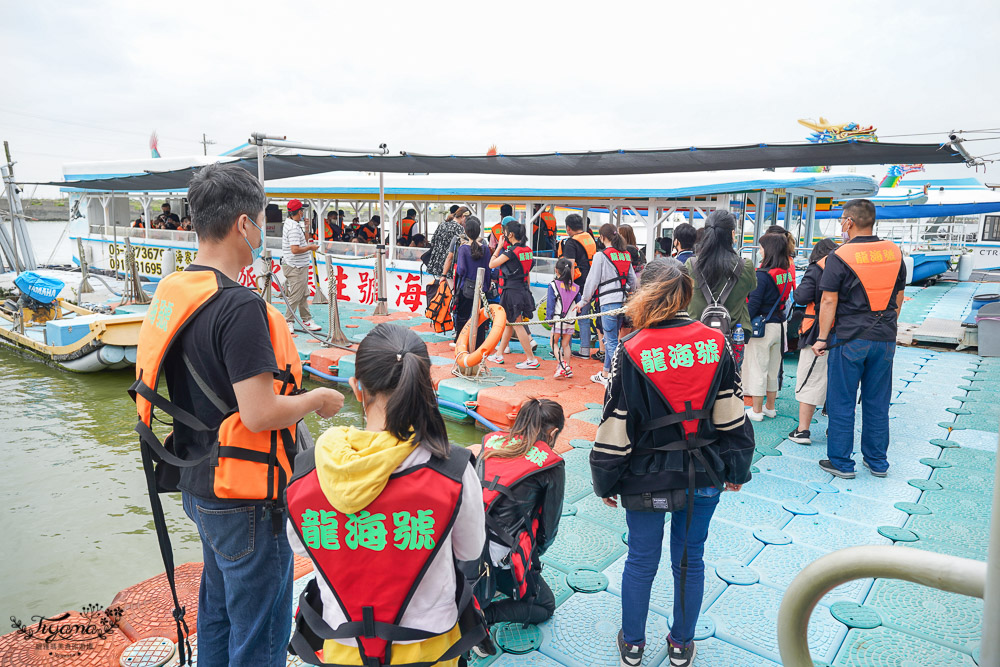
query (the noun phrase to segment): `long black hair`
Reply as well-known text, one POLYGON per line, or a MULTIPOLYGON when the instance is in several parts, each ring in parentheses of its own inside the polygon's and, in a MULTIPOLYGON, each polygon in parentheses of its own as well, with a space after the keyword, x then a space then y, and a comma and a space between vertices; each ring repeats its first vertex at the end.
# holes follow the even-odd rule
POLYGON ((413 437, 414 442, 427 448, 435 457, 448 458, 449 444, 444 422, 439 410, 430 374, 430 361, 426 345, 413 330, 392 324, 380 323, 359 344, 355 360, 355 376, 365 393, 371 396, 387 394, 388 398, 385 410, 387 431, 401 441, 413 437))
POLYGON ((547 399, 529 398, 521 405, 510 432, 510 436, 502 449, 491 449, 486 452, 484 459, 491 456, 510 457, 524 456, 537 441, 544 441, 550 446, 554 445, 556 438, 565 425, 565 416, 562 406, 557 402, 547 399), (557 430, 553 435, 552 429, 557 430))
POLYGON ((466 235, 470 240, 470 250, 472 259, 477 260, 481 259, 483 255, 483 250, 482 246, 478 241, 481 231, 481 225, 479 219, 475 216, 470 215, 466 219, 464 226, 466 235))
POLYGON ((506 224, 506 232, 514 237, 518 243, 524 243, 527 239, 525 233, 525 228, 523 224, 518 221, 512 221, 506 224))
POLYGON ((564 257, 557 260, 554 270, 555 278, 560 282, 568 289, 573 282, 573 263, 568 259, 564 257))
POLYGON ((818 262, 832 252, 837 248, 837 244, 832 238, 824 238, 815 244, 810 255, 809 260, 810 264, 818 262))
POLYGON ((733 245, 733 236, 736 226, 735 217, 728 211, 717 209, 707 215, 702 240, 696 244, 697 267, 710 289, 730 274, 738 258, 733 245))
POLYGON ((613 225, 609 223, 605 223, 599 230, 599 234, 602 238, 607 239, 611 247, 620 252, 626 252, 627 250, 626 244, 624 239, 619 233, 617 228, 613 225))

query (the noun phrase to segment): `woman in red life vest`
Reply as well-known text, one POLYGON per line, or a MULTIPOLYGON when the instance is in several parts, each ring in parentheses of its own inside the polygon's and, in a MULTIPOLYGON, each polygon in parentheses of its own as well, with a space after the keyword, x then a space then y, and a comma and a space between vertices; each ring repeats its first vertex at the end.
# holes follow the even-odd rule
MULTIPOLYGON (((504 234, 504 243, 497 247, 489 263, 491 269, 500 268, 500 305, 505 311, 508 322, 528 321, 534 313, 535 303, 530 290, 530 272, 533 265, 533 252, 527 247, 524 225, 516 221, 508 222, 504 234)), ((519 369, 535 369, 541 364, 533 352, 530 334, 524 326, 507 326, 504 332, 496 353, 487 358, 490 362, 504 364, 502 351, 506 349, 511 337, 515 333, 526 354, 526 360, 515 365, 519 369)))
POLYGON ((752 398, 752 407, 747 409, 750 419, 759 422, 765 417, 776 418, 775 401, 779 387, 778 380, 785 337, 784 333, 785 321, 784 306, 794 287, 794 267, 790 264, 788 238, 785 234, 764 234, 760 239, 763 260, 757 271, 757 286, 748 296, 748 309, 751 321, 759 317, 765 322, 761 336, 752 336, 747 340, 743 368, 743 385, 745 393, 752 398))
POLYGON ((320 650, 323 662, 342 665, 363 664, 371 657, 381 665, 427 663, 451 666, 485 637, 485 629, 460 565, 475 569, 485 545, 485 529, 482 490, 468 450, 450 445, 433 389, 426 345, 409 329, 382 322, 358 345, 355 372, 349 383, 365 412, 366 428, 332 427, 296 459, 296 472, 286 492, 289 511, 288 538, 295 552, 312 560, 317 576, 299 599, 296 628, 289 650, 309 663, 320 650))
POLYGON ((795 302, 801 306, 806 306, 799 333, 799 357, 795 393, 796 399, 799 403, 799 423, 797 428, 788 435, 790 441, 805 445, 811 444, 810 425, 817 406, 825 404, 827 384, 827 355, 817 356, 812 348, 818 337, 818 315, 822 292, 817 288, 826 263, 827 255, 837 249, 836 242, 826 237, 815 245, 810 256, 810 263, 803 276, 801 283, 795 289, 793 295, 795 302))
POLYGON ((639 667, 646 642, 645 628, 652 584, 661 559, 666 513, 670 511, 670 555, 674 580, 673 622, 668 640, 668 662, 673 667, 685 667, 695 659, 694 633, 702 602, 704 582, 704 546, 721 490, 738 491, 749 479, 754 446, 753 432, 746 419, 735 363, 723 333, 689 318, 685 310, 692 296, 692 280, 673 258, 658 258, 646 265, 640 287, 625 309, 638 330, 623 339, 616 351, 602 417, 590 457, 594 491, 610 506, 624 505, 628 529, 628 554, 622 578, 622 630, 617 637, 622 666, 639 667))
MULTIPOLYGON (((568 258, 560 258, 555 265, 555 278, 549 285, 547 290, 545 319, 550 320, 557 317, 574 316, 579 308, 580 288, 573 280, 573 264, 568 258)), ((572 378, 572 369, 570 365, 571 353, 571 341, 575 326, 573 322, 557 322, 552 325, 551 349, 557 360, 557 368, 553 378, 572 378)))
MULTIPOLYGON (((523 624, 539 624, 550 618, 555 610, 554 594, 541 576, 542 565, 539 559, 554 541, 561 518, 565 484, 565 466, 561 457, 552 450, 565 421, 562 405, 552 400, 531 398, 521 405, 510 433, 491 433, 484 438, 482 451, 477 458, 477 468, 483 488, 483 501, 488 517, 487 548, 484 554, 485 575, 477 587, 477 596, 488 624, 508 622, 523 624), (499 602, 492 600, 497 590, 509 597, 499 602)), ((489 653, 476 648, 477 654, 489 653)))
MULTIPOLYGON (((588 304, 595 296, 599 301, 601 313, 618 309, 623 305, 628 294, 636 284, 636 275, 631 263, 631 256, 626 248, 625 241, 612 224, 606 223, 600 229, 600 237, 605 247, 602 251, 596 253, 581 296, 581 304, 588 304)), ((606 353, 603 362, 603 371, 591 376, 592 381, 606 386, 610 372, 611 362, 618 344, 618 334, 623 319, 621 315, 602 315, 600 320, 604 335, 606 353)))

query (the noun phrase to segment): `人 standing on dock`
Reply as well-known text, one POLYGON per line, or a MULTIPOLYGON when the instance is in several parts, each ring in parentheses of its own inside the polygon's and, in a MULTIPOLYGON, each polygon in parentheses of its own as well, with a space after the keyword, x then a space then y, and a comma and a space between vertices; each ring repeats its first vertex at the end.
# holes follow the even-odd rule
MULTIPOLYGON (((528 321, 532 318, 535 308, 535 302, 530 290, 530 272, 534 263, 532 249, 526 245, 525 227, 517 221, 510 221, 504 231, 504 242, 494 252, 489 264, 490 269, 500 268, 500 306, 504 309, 508 322, 528 321)), ((515 333, 526 354, 526 359, 515 366, 520 369, 537 369, 540 363, 534 353, 530 334, 525 326, 507 326, 504 332, 496 353, 487 358, 490 362, 504 364, 503 352, 512 337, 515 333)))
POLYGON ((892 369, 896 346, 897 318, 903 302, 906 274, 901 249, 890 241, 880 239, 874 235, 875 207, 869 200, 855 199, 844 205, 840 222, 846 243, 829 255, 818 288, 823 292, 819 317, 819 335, 812 348, 820 355, 829 350, 828 370, 827 409, 829 416, 828 459, 818 462, 824 471, 841 478, 855 477, 853 456, 855 412, 859 386, 863 416, 861 439, 862 462, 876 477, 885 477, 888 470, 887 450, 889 443, 889 407, 892 391, 892 369))
POLYGON ((674 576, 673 624, 668 639, 669 664, 673 667, 690 666, 695 657, 694 634, 702 602, 704 582, 704 546, 722 489, 737 491, 750 479, 750 466, 754 448, 753 432, 746 418, 735 363, 723 333, 689 318, 685 310, 692 296, 692 281, 675 259, 659 258, 646 265, 640 287, 625 309, 637 330, 624 338, 614 356, 604 409, 590 458, 595 493, 611 506, 624 505, 628 527, 628 554, 622 578, 622 629, 617 638, 622 666, 639 667, 646 643, 646 625, 651 589, 661 556, 666 513, 670 511, 670 554, 674 576))
POLYGON ((312 320, 308 303, 308 281, 310 268, 312 264, 312 252, 319 250, 319 243, 308 243, 303 224, 303 204, 297 199, 292 199, 287 203, 288 218, 284 221, 282 237, 282 272, 284 276, 284 295, 287 302, 285 317, 289 331, 294 331, 296 309, 304 326, 311 331, 318 331, 322 328, 312 320))
MULTIPOLYGON (((195 524, 202 542, 204 564, 198 597, 198 663, 201 667, 285 665, 285 647, 291 628, 292 554, 283 530, 283 495, 302 430, 300 420, 312 411, 331 418, 343 406, 343 396, 328 387, 301 393, 302 365, 282 314, 257 294, 236 282, 241 270, 262 254, 265 193, 261 183, 240 167, 215 164, 202 168, 192 179, 187 192, 199 241, 198 256, 186 269, 160 281, 142 326, 137 361, 137 380, 132 389, 139 411, 143 461, 165 564, 172 573, 172 558, 158 493, 181 490, 184 510, 195 524), (164 445, 152 431, 155 408, 173 417, 173 432, 164 445), (156 392, 161 371, 166 378, 169 402, 156 392), (160 461, 154 477, 152 457, 160 461)), ((181 636, 183 612, 175 611, 181 636)))

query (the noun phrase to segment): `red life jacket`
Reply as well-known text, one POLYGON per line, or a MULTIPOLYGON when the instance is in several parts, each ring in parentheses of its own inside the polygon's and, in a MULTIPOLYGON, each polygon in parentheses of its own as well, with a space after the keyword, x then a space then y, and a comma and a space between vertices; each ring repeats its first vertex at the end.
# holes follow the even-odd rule
MULTIPOLYGON (((300 597, 290 652, 310 664, 325 664, 314 660, 326 639, 356 639, 362 665, 376 667, 389 663, 394 641, 423 641, 440 635, 399 625, 400 621, 428 566, 449 535, 462 498, 462 477, 471 457, 464 448, 452 447, 448 459, 431 458, 427 463, 393 474, 379 496, 361 511, 351 515, 336 511, 322 490, 315 467, 315 448, 297 458, 297 472, 285 491, 289 517, 317 572, 325 580, 348 620, 333 629, 322 619, 323 609, 318 586, 313 578, 300 597)), ((408 667, 427 667, 462 655, 485 637, 485 627, 466 578, 456 570, 456 593, 461 639, 435 660, 424 663, 411 663, 408 667)))
POLYGON ((598 297, 621 292, 623 297, 626 293, 628 274, 632 266, 631 261, 631 254, 627 251, 619 251, 611 247, 604 249, 602 252, 614 267, 617 273, 617 277, 606 280, 598 284, 596 291, 598 297), (606 285, 612 285, 613 287, 607 290, 601 290, 606 285))
POLYGON ((500 288, 506 288, 510 282, 514 285, 522 284, 527 288, 530 283, 530 271, 533 265, 533 252, 528 246, 515 246, 506 250, 509 259, 500 267, 500 288))
POLYGON ((509 436, 505 433, 491 433, 484 437, 482 453, 477 461, 477 469, 483 488, 483 501, 485 507, 488 539, 511 548, 510 567, 515 584, 514 599, 519 600, 531 596, 537 590, 536 579, 541 573, 535 552, 541 507, 536 507, 533 512, 524 516, 513 526, 503 526, 491 513, 501 498, 506 497, 514 503, 518 502, 516 487, 520 483, 538 473, 564 464, 563 459, 543 441, 537 441, 524 456, 514 457, 493 456, 483 458, 488 450, 500 448, 509 436))
POLYGON ((702 424, 712 416, 712 409, 721 379, 720 372, 722 355, 727 353, 725 334, 696 321, 682 325, 639 330, 623 339, 626 354, 640 374, 651 384, 669 411, 665 416, 657 418, 639 426, 642 431, 654 430, 680 423, 684 439, 657 446, 657 450, 668 451, 685 450, 690 453, 689 463, 693 465, 693 459, 698 459, 721 490, 723 484, 714 478, 715 473, 704 459, 699 449, 715 442, 703 436, 702 424))
POLYGON ((880 240, 873 242, 844 244, 835 251, 836 255, 845 262, 860 283, 871 311, 877 313, 889 310, 889 304, 894 294, 894 289, 902 261, 902 252, 892 241, 880 240))
POLYGON ((779 292, 779 303, 776 310, 780 310, 784 308, 786 300, 794 289, 795 285, 795 271, 794 267, 790 265, 788 269, 773 268, 767 271, 777 287, 779 292))

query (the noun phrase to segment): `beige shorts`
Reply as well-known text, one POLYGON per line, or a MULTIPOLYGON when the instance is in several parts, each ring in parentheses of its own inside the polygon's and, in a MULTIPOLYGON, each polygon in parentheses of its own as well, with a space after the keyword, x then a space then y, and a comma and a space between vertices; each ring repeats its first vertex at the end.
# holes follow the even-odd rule
POLYGON ((825 405, 827 388, 827 364, 828 354, 817 357, 810 346, 800 350, 799 359, 796 374, 796 382, 795 397, 798 402, 816 406, 825 405))
POLYGON ((743 387, 745 395, 754 396, 764 396, 766 392, 778 392, 778 375, 780 370, 783 338, 783 323, 766 323, 765 328, 765 335, 760 338, 749 338, 746 343, 743 366, 743 387))

